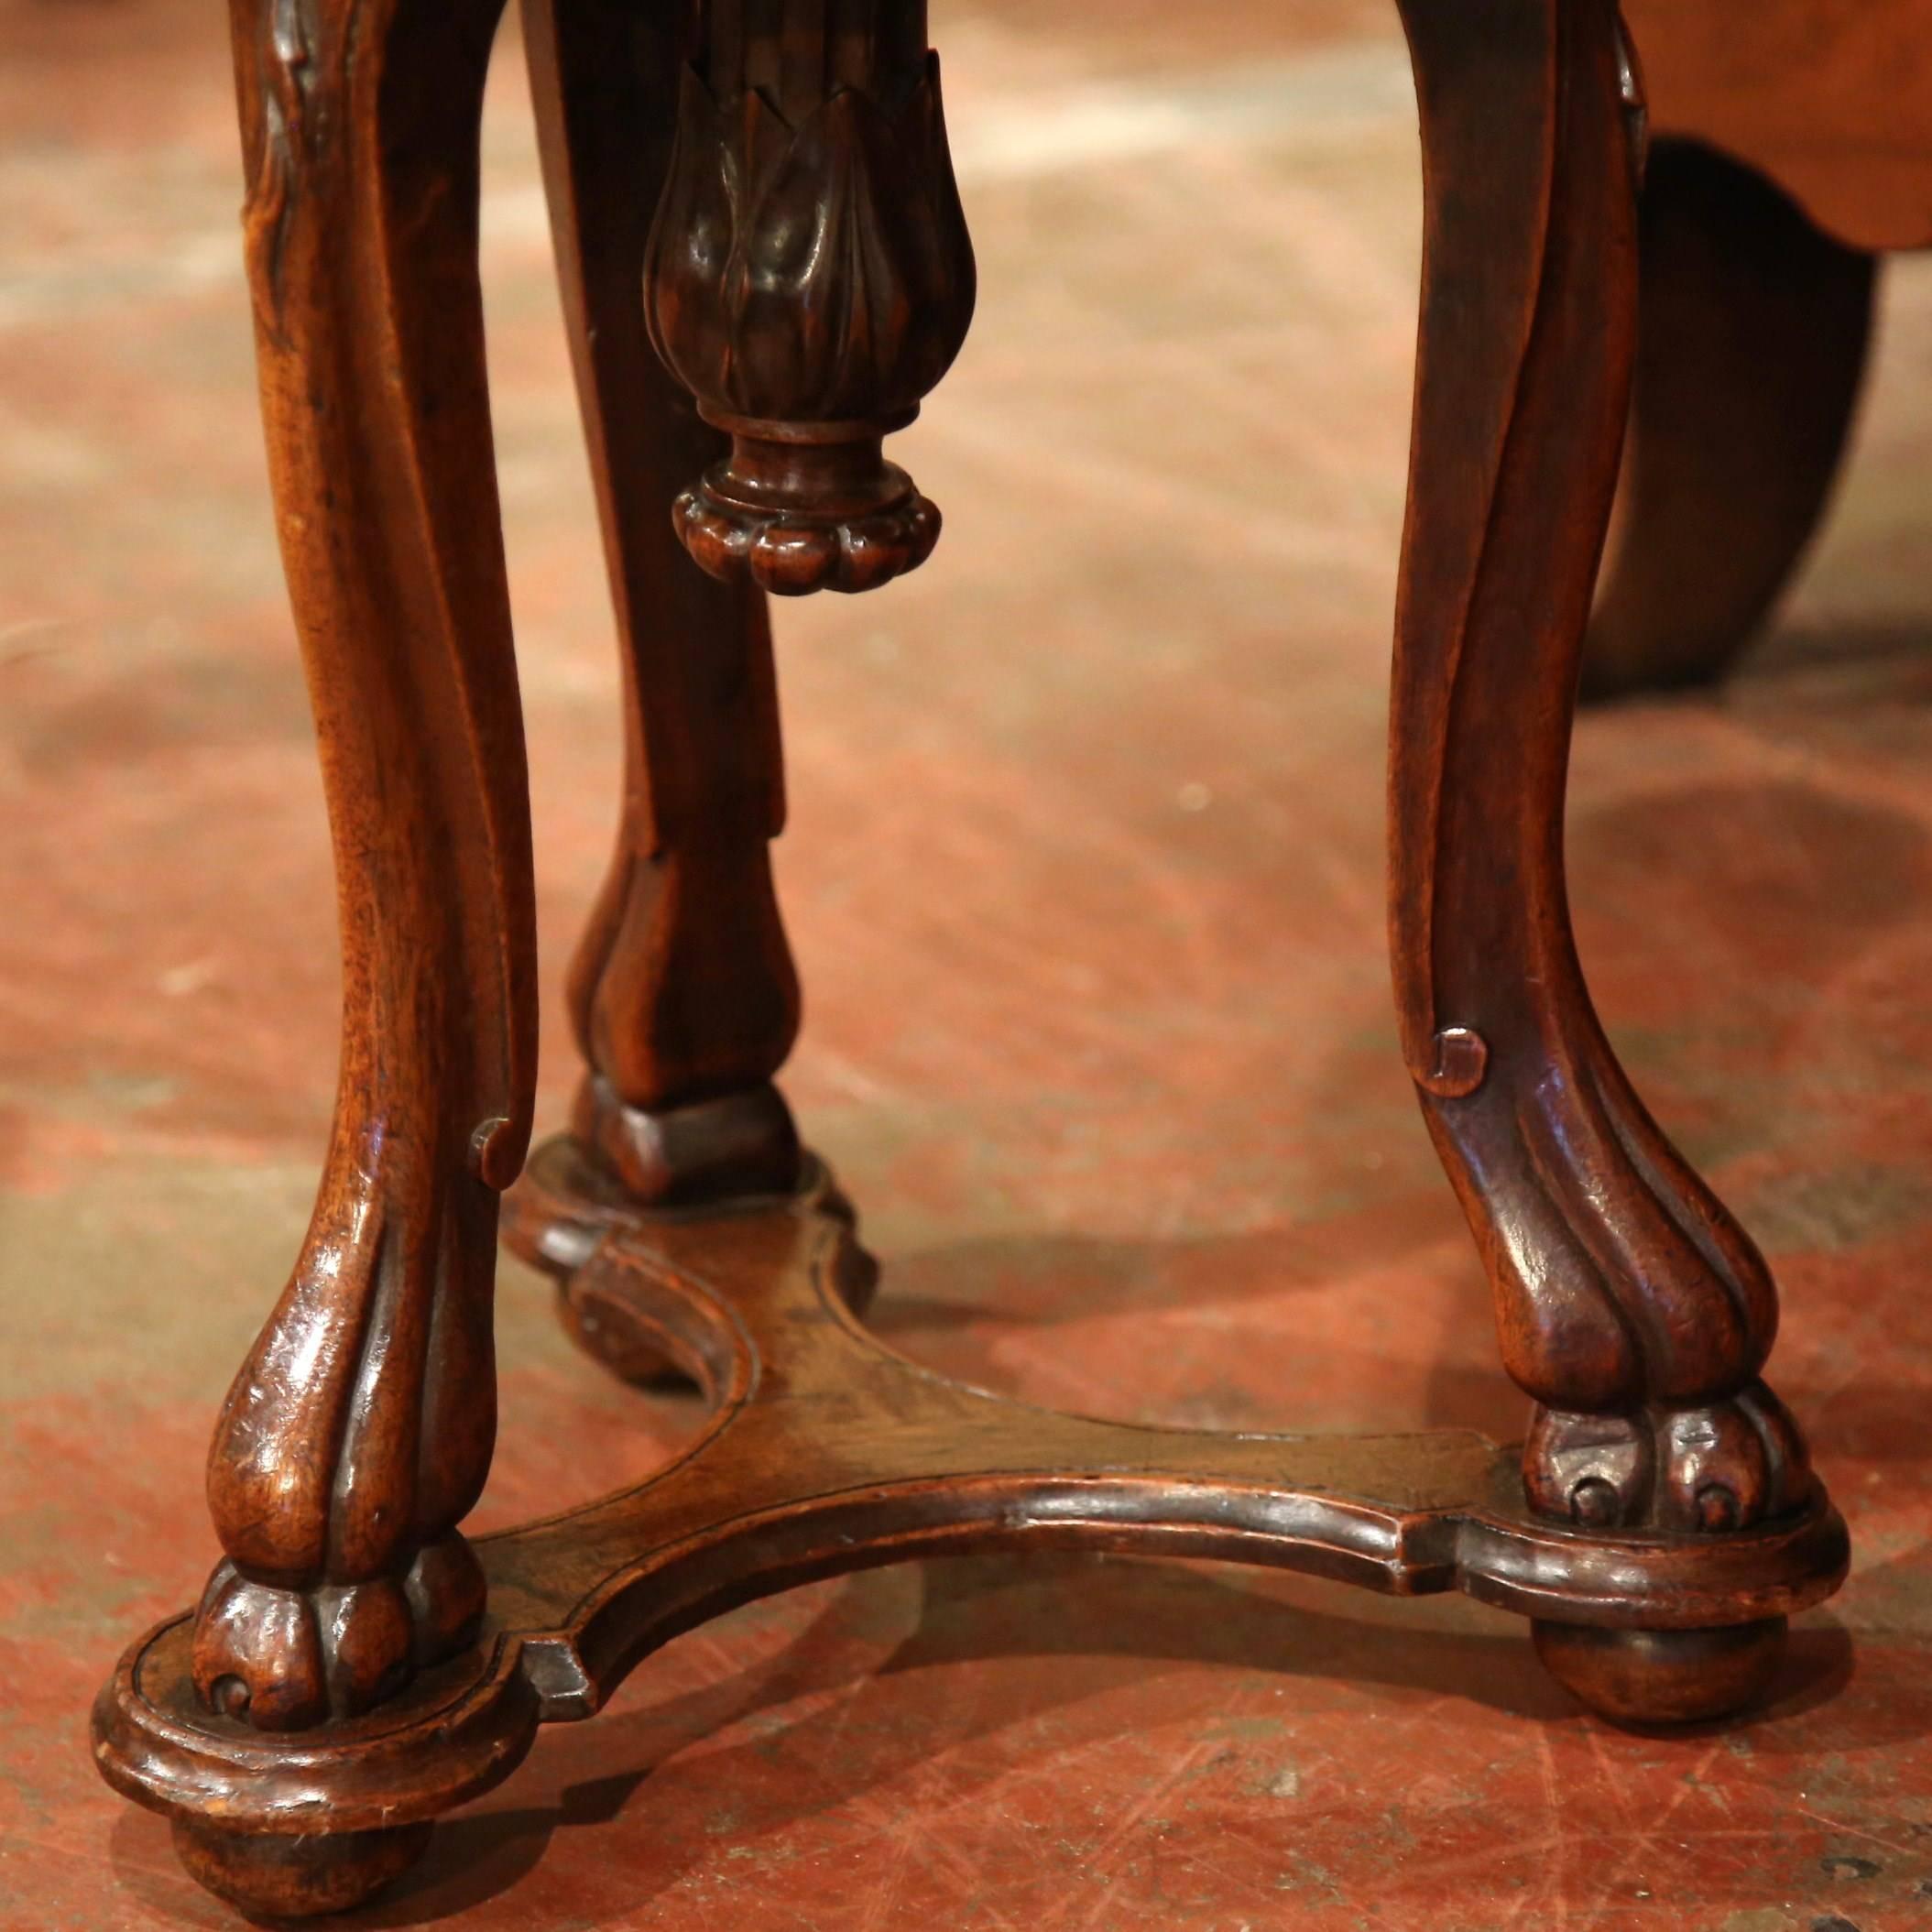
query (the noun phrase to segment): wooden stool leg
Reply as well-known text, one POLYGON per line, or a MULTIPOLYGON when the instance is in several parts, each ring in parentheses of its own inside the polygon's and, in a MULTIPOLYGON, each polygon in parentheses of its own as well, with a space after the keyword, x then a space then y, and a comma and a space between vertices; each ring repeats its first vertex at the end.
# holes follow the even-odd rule
MULTIPOLYGON (((1392 928, 1405 1053, 1430 1128, 1476 1235, 1494 1288, 1506 1368, 1539 1404, 1523 1466, 1532 1507, 1586 1534, 1660 1533, 1706 1541, 1720 1575, 1722 1536, 1792 1512, 1810 1493, 1806 1453, 1792 1422, 1759 1379, 1776 1326, 1775 1292, 1758 1250, 1651 1120, 1617 1063, 1593 1011, 1571 935, 1563 868, 1563 805, 1578 657, 1617 474, 1636 339, 1636 103, 1611 0, 1403 0, 1421 96, 1427 215, 1412 496, 1403 566, 1394 685, 1392 928)), ((1726 1632, 1546 1632, 1545 1658, 1588 1699, 1620 1716, 1658 1719, 1708 1716, 1750 1699, 1774 1661, 1783 1621, 1745 1610, 1726 1632)))
MULTIPOLYGON (((484 1481, 494 1431, 490 1303, 497 1193, 517 1176, 529 1126, 533 1044, 529 813, 491 457, 475 258, 477 116, 497 0, 234 0, 252 194, 248 224, 278 508, 322 732, 341 879, 347 997, 342 1088, 322 1200, 294 1280, 229 1398, 210 1489, 227 1557, 199 1612, 169 1617, 130 1645, 94 1706, 95 1760, 110 1784, 170 1818, 194 1876, 258 1916, 342 1910, 406 1868, 440 1817, 509 1777, 541 1724, 590 1719, 659 1644, 756 1597, 873 1565, 978 1550, 1067 1548, 1261 1562, 1399 1596, 1457 1588, 1536 1621, 1545 1660, 1601 1708, 1642 1718, 1707 1715, 1753 1694, 1789 1611, 1822 1600, 1844 1577, 1848 1540, 1759 1373, 1774 1315, 1757 1254, 1642 1112, 1589 1010, 1563 902, 1560 813, 1577 660, 1625 420, 1633 329, 1634 212, 1614 15, 1606 0, 1411 0, 1431 202, 1416 445, 1396 672, 1394 922, 1406 1049, 1432 1128, 1491 1266, 1509 1368, 1541 1406, 1525 1452, 1466 1435, 1231 1439, 1062 1417, 937 1378, 854 1320, 873 1283, 846 1203, 798 1144, 772 1080, 795 1032, 798 1002, 768 867, 782 809, 770 642, 758 594, 705 578, 673 543, 672 497, 717 446, 656 369, 642 331, 639 268, 666 156, 676 29, 697 16, 630 0, 533 0, 527 26, 564 277, 630 681, 629 799, 617 867, 578 965, 574 1004, 591 1074, 573 1134, 544 1152, 517 1191, 515 1238, 559 1274, 586 1341, 625 1374, 672 1361, 700 1384, 713 1413, 685 1455, 609 1494, 466 1546, 455 1529, 484 1481)), ((757 67, 864 49, 820 6, 716 12, 714 29, 755 16, 757 67)), ((923 10, 878 8, 869 26, 923 44, 923 10)), ((931 60, 897 105, 936 106, 931 60)))
POLYGON ((524 25, 562 281, 626 673, 626 792, 615 860, 573 965, 570 1001, 588 1072, 569 1140, 543 1151, 512 1217, 511 1239, 566 1273, 582 1259, 578 1213, 595 1201, 637 1208, 791 1188, 799 1175, 799 1150, 789 1112, 771 1082, 797 1034, 799 992, 773 890, 769 847, 784 816, 777 699, 765 595, 745 580, 717 583, 689 560, 672 529, 671 505, 687 482, 727 447, 663 368, 646 334, 642 293, 646 246, 671 155, 679 69, 676 8, 639 9, 615 0, 532 0, 524 25))
MULTIPOLYGON (((231 1389, 210 1454, 209 1501, 226 1555, 204 1594, 194 1632, 194 1682, 211 1706, 271 1732, 352 1719, 472 1641, 484 1604, 482 1569, 455 1527, 482 1490, 496 1428, 491 1305, 498 1191, 518 1172, 529 1130, 534 1051, 532 895, 526 778, 492 458, 475 259, 478 114, 498 0, 234 0, 233 19, 251 192, 245 218, 267 430, 282 546, 318 724, 336 853, 345 988, 341 1083, 319 1203, 291 1281, 231 1389)), ((199 1864, 247 1903, 287 1912, 357 1889, 357 1872, 393 1866, 393 1846, 359 1843, 349 1863, 191 1830, 199 1864)))
POLYGON ((1695 142, 1659 141, 1647 171, 1641 209, 1642 315, 1631 436, 1611 551, 1584 658, 1586 698, 1701 682, 1719 677, 1754 632, 1786 584, 1824 511, 1852 418, 1871 337, 1876 258, 1823 235, 1792 200, 1755 171, 1695 142))

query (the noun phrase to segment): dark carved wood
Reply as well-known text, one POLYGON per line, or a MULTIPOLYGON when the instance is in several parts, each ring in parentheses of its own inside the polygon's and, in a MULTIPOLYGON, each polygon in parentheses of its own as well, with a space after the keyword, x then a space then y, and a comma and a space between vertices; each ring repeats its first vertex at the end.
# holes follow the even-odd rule
POLYGON ((617 854, 571 973, 570 1005, 589 1072, 573 1119, 587 1188, 648 1204, 790 1187, 800 1159, 791 1119, 772 1082, 797 1035, 799 989, 774 896, 769 851, 785 813, 775 678, 764 595, 744 576, 721 584, 693 567, 672 533, 671 507, 687 479, 726 448, 651 351, 639 297, 648 235, 669 162, 680 34, 671 9, 642 13, 623 0, 530 0, 523 22, 564 301, 616 606, 625 676, 626 785, 617 854))
MULTIPOLYGON (((116 1786, 179 1820, 193 1867, 241 1899, 256 1896, 256 1872, 287 1910, 303 1833, 332 1899, 343 1884, 338 1837, 383 1864, 413 1851, 420 1824, 509 1774, 541 1723, 591 1717, 641 1659, 673 1636, 741 1602, 809 1580, 897 1561, 994 1548, 1151 1552, 1268 1564, 1403 1597, 1458 1588, 1505 1610, 1574 1621, 1585 1634, 1669 1631, 1696 1647, 1742 1618, 1774 1621, 1829 1592, 1846 1562, 1844 1526, 1822 1498, 1782 1523, 1723 1539, 1582 1537, 1524 1509, 1514 1454, 1466 1433, 1360 1438, 1232 1437, 1107 1424, 1045 1412, 954 1384, 894 1354, 857 1319, 873 1276, 843 1201, 814 1166, 795 1195, 700 1215, 585 1214, 567 1293, 595 1353, 624 1373, 640 1353, 674 1359, 704 1390, 711 1423, 678 1462, 633 1489, 476 1545, 489 1579, 494 1640, 387 1708, 385 1723, 344 1727, 330 1750, 300 1756, 211 1724, 192 1697, 183 1621, 163 1623, 128 1654, 96 1714, 103 1766, 116 1786)), ((538 1158, 525 1187, 559 1218, 579 1213, 560 1148, 538 1158)), ((1739 1702, 1763 1685, 1729 1682, 1739 1702)))
POLYGON ((1707 681, 1721 673, 1755 631, 1790 577, 1825 508, 1851 421, 1871 338, 1876 258, 1825 235, 1776 185, 1703 145, 1676 138, 1658 144, 1645 182, 1641 215, 1642 311, 1632 415, 1613 546, 1585 653, 1585 695, 1601 697, 1707 681))
POLYGON ((647 259, 647 311, 656 347, 712 422, 731 432, 732 449, 677 499, 677 529, 693 556, 715 576, 746 573, 773 594, 868 590, 923 562, 938 539, 939 513, 881 453, 882 437, 910 422, 959 352, 975 306, 975 262, 953 174, 922 0, 707 0, 691 25, 673 152, 647 259))
POLYGON ((420 1855, 432 1819, 510 1774, 541 1723, 587 1718, 658 1643, 748 1598, 866 1566, 991 1547, 1130 1550, 1268 1563, 1403 1596, 1456 1588, 1531 1620, 1544 1661, 1596 1709, 1639 1722, 1710 1718, 1763 1694, 1790 1616, 1837 1588, 1848 1542, 1789 1419, 1762 1381, 1776 1302, 1758 1252, 1642 1109, 1593 1014, 1569 930, 1562 867, 1563 791, 1579 653, 1618 467, 1634 356, 1642 94, 1608 0, 1403 0, 1421 97, 1427 198, 1424 310, 1392 725, 1392 926, 1404 1053, 1493 1281, 1506 1365, 1538 1404, 1526 1446, 1465 1435, 1227 1438, 1087 1422, 966 1390, 900 1359, 861 1326, 876 1272, 775 1087, 799 1015, 768 858, 784 811, 763 573, 801 588, 775 532, 795 513, 837 533, 830 575, 871 570, 860 523, 823 520, 854 443, 797 444, 801 501, 757 527, 749 573, 714 582, 678 547, 671 511, 693 472, 724 477, 771 424, 888 423, 956 348, 971 287, 963 233, 933 200, 942 151, 920 7, 534 0, 526 21, 544 164, 626 669, 627 792, 617 857, 572 978, 587 1077, 569 1132, 540 1149, 509 1198, 508 1239, 557 1277, 567 1322, 592 1355, 627 1379, 676 1370, 706 1393, 709 1426, 672 1467, 617 1494, 469 1547, 457 1527, 484 1479, 494 1423, 490 1300, 497 1193, 517 1177, 530 1124, 532 943, 526 791, 489 442, 475 267, 477 112, 497 0, 233 0, 251 191, 246 230, 281 535, 321 729, 341 877, 346 993, 342 1093, 316 1219, 289 1287, 229 1397, 211 1462, 210 1497, 226 1556, 202 1604, 134 1644, 95 1708, 96 1760, 115 1788, 170 1817, 187 1869, 249 1912, 300 1916, 355 1905, 420 1855), (743 254, 705 224, 770 213, 774 180, 837 246, 810 276, 760 281, 775 308, 685 269, 743 254), (715 420, 708 425, 651 352, 643 304, 647 258, 656 334, 715 420))
POLYGON ((298 1730, 356 1714, 472 1638, 482 1608, 483 1575, 455 1527, 482 1490, 495 1432, 491 1309, 497 1191, 518 1172, 529 1130, 535 1038, 532 896, 526 780, 490 440, 475 259, 477 115, 498 0, 235 0, 234 23, 250 190, 246 225, 279 532, 315 705, 338 858, 345 995, 341 1076, 332 1141, 314 1217, 289 1284, 232 1387, 211 1450, 208 1497, 224 1552, 194 1624, 194 1675, 205 1700, 262 1730, 298 1730))
POLYGON ((1776 1328, 1776 1293, 1758 1250, 1659 1130, 1631 1088, 1593 1011, 1570 930, 1563 867, 1563 803, 1579 653, 1617 474, 1634 360, 1638 257, 1631 113, 1615 15, 1605 0, 1403 0, 1419 81, 1426 205, 1422 331, 1409 515, 1402 572, 1392 716, 1392 933, 1405 1049, 1430 1129, 1477 1236, 1494 1288, 1505 1367, 1539 1404, 1523 1465, 1531 1504, 1581 1529, 1714 1534, 1747 1529, 1806 1507, 1812 1487, 1803 1440, 1760 1376, 1776 1328))

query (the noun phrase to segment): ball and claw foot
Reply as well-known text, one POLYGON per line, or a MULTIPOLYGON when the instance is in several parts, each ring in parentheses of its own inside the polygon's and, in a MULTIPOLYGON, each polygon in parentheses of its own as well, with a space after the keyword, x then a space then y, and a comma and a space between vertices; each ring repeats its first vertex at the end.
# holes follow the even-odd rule
MULTIPOLYGON (((1658 1405, 1627 1414, 1591 1415, 1539 1409, 1524 1453, 1525 1488, 1534 1509, 1587 1532, 1662 1532, 1676 1535, 1718 1536, 1750 1530, 1801 1509, 1814 1493, 1805 1443, 1789 1414, 1763 1382, 1753 1382, 1729 1400, 1700 1404, 1658 1405)), ((1725 1627, 1672 1631, 1615 1630, 1535 1620, 1532 1628, 1538 1654, 1552 1675, 1591 1709, 1617 1723, 1652 1727, 1707 1721, 1735 1714, 1761 1700, 1775 1675, 1785 1646, 1786 1620, 1780 1617, 1725 1627)))
POLYGON ((315 1917, 353 1910, 414 1865, 427 1849, 433 1828, 428 1821, 395 1828, 306 1835, 246 1834, 179 1818, 172 1828, 177 1855, 187 1872, 207 1890, 252 1917, 275 1921, 315 1917))
POLYGON ((1545 1667, 1588 1708, 1613 1722, 1638 1727, 1660 1727, 1709 1721, 1735 1714, 1761 1702, 1774 1678, 1785 1648, 1787 1620, 1776 1618, 1724 1628, 1675 1631, 1614 1630, 1533 1620, 1534 1644, 1545 1667))

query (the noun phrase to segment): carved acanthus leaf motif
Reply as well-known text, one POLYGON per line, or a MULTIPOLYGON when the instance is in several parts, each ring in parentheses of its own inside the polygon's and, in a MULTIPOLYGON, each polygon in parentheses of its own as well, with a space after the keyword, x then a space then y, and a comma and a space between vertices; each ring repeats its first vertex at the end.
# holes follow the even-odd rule
POLYGON ((646 267, 652 341, 668 366, 711 409, 745 417, 808 424, 890 418, 910 413, 945 374, 964 341, 975 298, 972 251, 946 147, 936 56, 930 56, 915 84, 890 105, 852 87, 835 91, 794 126, 757 89, 720 102, 693 69, 685 70, 676 147, 646 267))

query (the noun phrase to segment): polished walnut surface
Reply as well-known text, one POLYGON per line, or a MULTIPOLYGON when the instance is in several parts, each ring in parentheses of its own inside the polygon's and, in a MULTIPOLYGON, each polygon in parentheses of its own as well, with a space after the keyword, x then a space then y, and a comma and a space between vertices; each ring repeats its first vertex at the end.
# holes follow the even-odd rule
MULTIPOLYGON (((1716 1451, 1720 1461, 1727 1455, 1744 1455, 1744 1463, 1725 1475, 1718 1486, 1727 1493, 1727 1501, 1720 1508, 1709 1502, 1708 1483, 1680 1492, 1661 1482, 1654 1482, 1650 1470, 1641 1468, 1649 1450, 1636 1457, 1636 1465, 1632 1464, 1617 1443, 1600 1435, 1593 1441, 1580 1441, 1574 1431, 1566 1435, 1560 1431, 1546 1444, 1559 1468, 1564 1467, 1561 1458, 1571 1458, 1571 1471, 1561 1478, 1563 1488, 1557 1491, 1557 1503, 1569 1505, 1577 1520, 1595 1528, 1615 1523, 1624 1510, 1685 1511, 1685 1525, 1709 1532, 1729 1532, 1743 1525, 1747 1511, 1768 1511, 1774 1517, 1783 1517, 1805 1493, 1802 1484, 1793 1484, 1787 1490, 1788 1468, 1774 1469, 1774 1487, 1754 1498, 1752 1484, 1765 1482, 1761 1470, 1755 1474, 1747 1466, 1751 1457, 1723 1440, 1723 1432, 1719 1432, 1716 1451), (1584 1455, 1609 1455, 1597 1468, 1601 1468, 1601 1475, 1587 1463, 1580 1474, 1575 1470, 1575 1457, 1581 1451, 1584 1455), (1599 1514, 1598 1490, 1588 1489, 1593 1483, 1611 1490, 1611 1514, 1599 1514), (1629 1484, 1629 1497, 1617 1495, 1621 1485, 1629 1484), (1588 1512, 1581 1504, 1588 1503, 1588 1512)), ((1509 1019, 1506 1013, 1500 1027, 1434 1024, 1436 1017, 1424 1013, 1420 1042, 1423 1051, 1413 1051, 1411 1057, 1414 1076, 1439 1101, 1464 1101, 1479 1092, 1495 1092, 1500 1099, 1514 1099, 1507 1081, 1490 1086, 1491 1042, 1501 1042, 1504 1051, 1516 1051, 1509 1040, 1509 1019), (1427 1047, 1436 1047, 1431 1053, 1427 1047)), ((1741 1411, 1748 1430, 1755 1430, 1767 1446, 1779 1440, 1779 1430, 1784 1427, 1776 1414, 1755 1392, 1741 1396, 1741 1411)), ((1511 528, 1511 515, 1501 512, 1493 537, 1498 553, 1506 557, 1517 553, 1526 543, 1534 543, 1534 525, 1527 532, 1520 527, 1511 528)), ((1575 261, 1569 267, 1563 267, 1563 257, 1560 254, 1555 270, 1549 270, 1556 278, 1549 282, 1549 300, 1562 300, 1567 285, 1561 279, 1566 271, 1584 274, 1584 286, 1588 286, 1589 261, 1575 261)), ((1599 191, 1618 179, 1603 165, 1603 157, 1616 152, 1608 139, 1592 151, 1596 155, 1596 169, 1583 185, 1599 191)), ((1579 595, 1589 586, 1582 571, 1580 574, 1580 588, 1573 583, 1568 595, 1571 602, 1571 620, 1569 620, 1569 643, 1573 648, 1580 633, 1582 605, 1579 595)), ((1599 456, 1593 481, 1602 503, 1608 508, 1608 492, 1613 480, 1613 464, 1599 456)), ((1544 406, 1542 385, 1530 382, 1518 407, 1524 411, 1524 420, 1534 422, 1538 408, 1544 406)), ((485 1178, 491 1178, 491 1150, 494 1139, 488 1133, 479 1140, 472 1140, 472 1150, 475 1150, 475 1163, 485 1178)), ((675 1179, 681 1159, 678 1159, 678 1141, 667 1135, 652 1146, 666 1158, 675 1179)), ((1671 1437, 1668 1431, 1660 1435, 1654 1454, 1664 1464, 1675 1457, 1680 1451, 1676 1437, 1671 1437)), ((1476 633, 1490 649, 1481 654, 1487 657, 1493 650, 1493 638, 1482 638, 1494 618, 1484 618, 1479 609, 1470 621, 1476 633)), ((1418 476, 1435 472, 1433 460, 1428 460, 1428 443, 1418 440, 1418 476)), ((1596 72, 1600 82, 1607 69, 1608 42, 1597 42, 1593 57, 1596 58, 1596 72)), ((1612 428, 1598 427, 1598 442, 1611 446, 1611 429, 1621 426, 1615 423, 1615 412, 1603 413, 1603 418, 1612 428)), ((1755 1353, 1768 1341, 1768 1333, 1744 1333, 1744 1347, 1755 1353)), ((1796 1468, 1796 1457, 1787 1449, 1765 1449, 1774 1461, 1796 1468)), ((1614 391, 1618 373, 1615 358, 1604 363, 1599 371, 1614 391)), ((565 1251, 551 1257, 569 1272, 575 1272, 582 1265, 582 1257, 574 1260, 565 1251)), ((1749 1254, 1749 1244, 1740 1247, 1737 1268, 1749 1273, 1753 1257, 1749 1254)), ((1434 639, 1416 634, 1416 643, 1422 645, 1422 664, 1428 664, 1430 649, 1434 649, 1434 639)), ((1455 865, 1455 838, 1452 835, 1442 851, 1452 872, 1455 865)), ((1566 195, 1577 194, 1577 177, 1558 176, 1566 195)), ((344 1834, 355 1829, 349 1806, 342 1810, 342 1827, 344 1834)), ((1732 1597, 1733 1610, 1741 1610, 1751 1603, 1749 1592, 1732 1597)), ((1531 869, 1542 862, 1534 846, 1525 846, 1531 869)), ((1689 1275, 1697 1274, 1697 1256, 1684 1256, 1689 1275)), ((1625 1122, 1625 1131, 1641 1139, 1643 1120, 1636 1122, 1636 1130, 1625 1122)), ((1658 1163, 1658 1153, 1651 1150, 1644 1156, 1652 1169, 1658 1163)), ((1699 1285, 1693 1280, 1686 1283, 1686 1293, 1695 1299, 1699 1285)), ((1654 1364, 1644 1364, 1644 1373, 1670 1373, 1654 1364)), ((494 1115, 481 1123, 494 1131, 497 1119, 509 1119, 494 1115)), ((1553 935, 1532 936, 1534 944, 1548 944, 1553 935)), ((1615 114, 1608 114, 1600 127, 1615 127, 1615 114)), ((591 1126, 579 1130, 585 1134, 585 1145, 591 1137, 591 1127, 595 1127, 595 1115, 591 1116, 591 1126)), ((1653 1173, 1643 1173, 1647 1186, 1658 1186, 1653 1173)), ((750 1118, 777 1120, 779 1115, 770 1115, 769 1110, 750 1118)), ((1430 589, 1430 579, 1424 571, 1420 581, 1424 591, 1430 589)), ((1435 855, 1424 846, 1424 866, 1428 866, 1435 855)), ((1534 1303, 1535 1283, 1523 1283, 1534 1303)), ((384 1696, 383 1685, 375 1680, 377 1699, 384 1696)), ((433 1542, 420 1542, 420 1552, 429 1552, 433 1542)), ((1534 331, 1526 339, 1530 350, 1535 350, 1534 331)), ((1534 1370, 1519 1370, 1526 1381, 1534 1376, 1534 1370)), ((1709 1348, 1717 1348, 1716 1337, 1706 1335, 1709 1348)), ((1665 1176, 1665 1184, 1677 1184, 1677 1176, 1665 1176)), ((1471 1157, 1468 1148, 1459 1148, 1459 1157, 1471 1157)), ((1582 1206, 1584 1217, 1593 1210, 1588 1201, 1582 1206)), ((656 1183, 639 1183, 639 1194, 656 1183)), ((351 1733, 344 1733, 344 1745, 354 1742, 351 1733)), ((1421 770, 1427 778, 1431 766, 1424 760, 1421 770)), ((1496 1073, 1507 1072, 1507 1065, 1497 1062, 1496 1073)), ((1555 207, 1569 207, 1569 202, 1559 198, 1555 207)), ((1828 1563, 1816 1575, 1828 1575, 1830 1572, 1828 1563)), ((1451 664, 1451 690, 1455 690, 1455 670, 1451 664)), ((599 1043, 591 1041, 591 1053, 599 1051, 599 1043)), ((1801 1601, 1801 1594, 1793 1593, 1789 1601, 1801 1601)), ((1600 1082, 1610 1077, 1599 1072, 1595 1075, 1600 1082)), ((218 1624, 218 1617, 211 1611, 209 1621, 218 1624)), ((1437 348, 1453 348, 1453 344, 1437 344, 1437 348)), ((1428 366, 1425 366, 1425 389, 1428 393, 1428 366)), ((1450 639, 1457 649, 1460 649, 1460 639, 1450 639)), ((1645 1608, 1633 1599, 1631 1608, 1645 1608)), ((1493 657, 1490 659, 1490 674, 1493 674, 1493 657)), ((1499 502, 1509 501, 1509 490, 1499 502)), ((1561 944, 1561 933, 1555 933, 1555 943, 1561 944)), ((1448 367, 1457 367, 1452 355, 1448 367)), ((1423 512, 1424 521, 1430 519, 1430 514, 1423 512)), ((1760 1608, 1771 1608, 1770 1603, 1760 1603, 1760 1608)), ((409 1589, 412 1602, 418 1593, 409 1589)), ((1428 740, 1428 732, 1422 734, 1422 740, 1428 740)), ((432 1623, 432 1617, 425 1617, 425 1623, 432 1623)), ((1545 296, 1538 296, 1538 308, 1545 296)), ((1530 364, 1537 360, 1532 353, 1530 364)), ((1744 1543, 1736 1546, 1742 1552, 1744 1543)), ((1639 1358, 1645 1350, 1636 1350, 1639 1358)), ((1532 1319, 1537 1316, 1532 1307, 1532 1319)), ((1619 154, 1619 165, 1624 162, 1619 154)), ((1411 610, 1414 610, 1414 603, 1411 603, 1411 610)))

